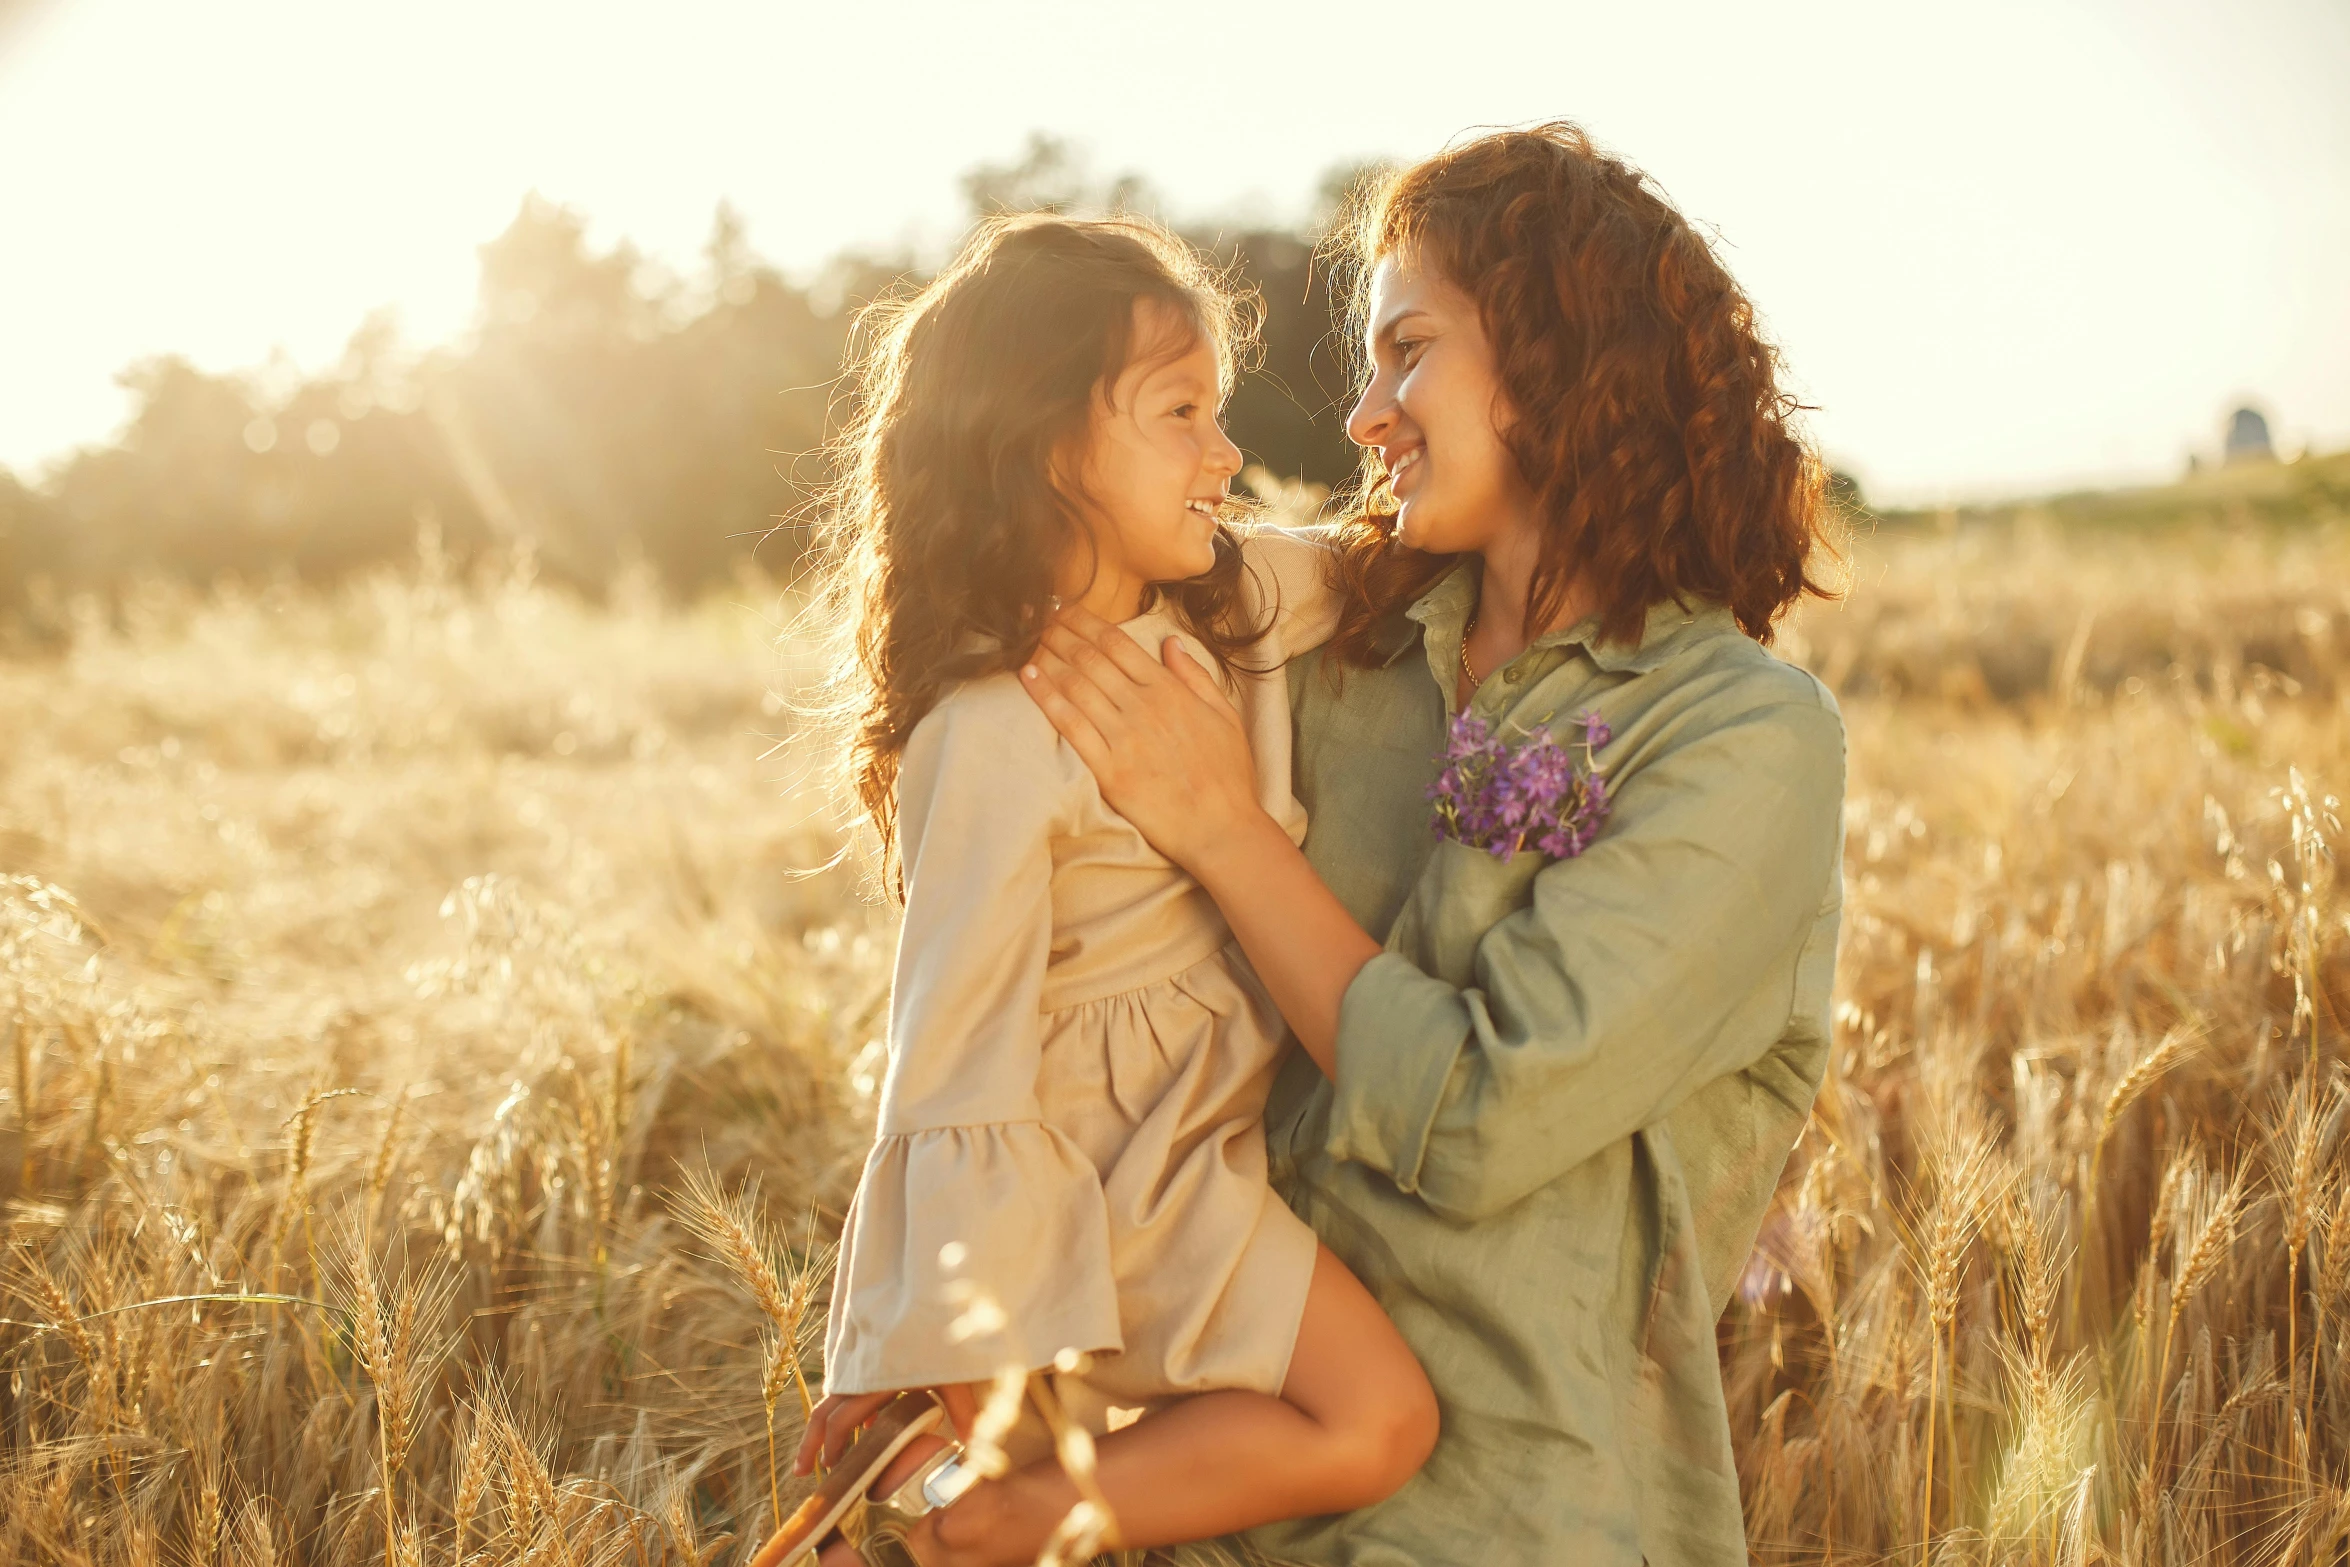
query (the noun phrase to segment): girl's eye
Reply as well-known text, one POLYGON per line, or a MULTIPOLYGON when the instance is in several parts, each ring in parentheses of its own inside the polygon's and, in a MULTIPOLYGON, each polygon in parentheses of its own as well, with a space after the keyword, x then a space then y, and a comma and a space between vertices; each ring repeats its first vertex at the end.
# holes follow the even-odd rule
POLYGON ((1185 403, 1172 410, 1173 417, 1188 419, 1198 412, 1198 405, 1194 403, 1185 403))
POLYGON ((1400 361, 1406 368, 1415 363, 1425 345, 1425 340, 1415 339, 1398 339, 1395 344, 1395 350, 1400 361))

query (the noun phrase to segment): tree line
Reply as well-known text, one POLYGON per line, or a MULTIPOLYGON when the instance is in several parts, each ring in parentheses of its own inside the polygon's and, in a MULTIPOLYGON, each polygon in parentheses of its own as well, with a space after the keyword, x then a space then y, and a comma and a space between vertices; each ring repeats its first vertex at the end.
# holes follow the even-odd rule
MULTIPOLYGON (((207 583, 225 574, 324 581, 413 555, 420 527, 434 529, 452 556, 528 544, 545 573, 592 591, 638 561, 681 594, 720 580, 746 559, 786 573, 796 546, 791 520, 818 484, 852 319, 860 303, 920 278, 906 261, 846 254, 807 282, 793 282, 753 254, 737 216, 721 206, 696 276, 663 276, 626 243, 596 249, 580 212, 532 196, 503 234, 482 247, 476 324, 462 344, 406 354, 387 317, 369 318, 335 366, 285 389, 257 373, 213 375, 171 356, 126 371, 137 408, 118 440, 79 452, 36 487, 0 470, 0 612, 57 592, 104 589, 153 575, 207 583)), ((1285 478, 1336 484, 1357 462, 1338 424, 1349 388, 1312 216, 1297 226, 1187 232, 1259 291, 1265 312, 1261 358, 1234 393, 1229 426, 1250 460, 1285 478)), ((972 215, 1004 210, 1150 210, 1150 193, 1136 179, 1095 180, 1066 144, 1036 136, 1018 160, 972 169, 963 184, 972 215)), ((1339 170, 1326 182, 1323 215, 1358 171, 1339 170)))

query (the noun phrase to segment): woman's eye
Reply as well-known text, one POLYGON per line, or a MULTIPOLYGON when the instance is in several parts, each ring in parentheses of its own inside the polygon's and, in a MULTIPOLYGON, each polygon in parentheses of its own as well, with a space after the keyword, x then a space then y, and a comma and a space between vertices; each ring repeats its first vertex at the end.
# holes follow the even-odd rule
POLYGON ((1415 363, 1425 345, 1425 339, 1397 340, 1395 347, 1399 361, 1407 367, 1415 363))
POLYGON ((1172 410, 1173 416, 1187 420, 1198 412, 1198 405, 1194 403, 1186 403, 1172 410))

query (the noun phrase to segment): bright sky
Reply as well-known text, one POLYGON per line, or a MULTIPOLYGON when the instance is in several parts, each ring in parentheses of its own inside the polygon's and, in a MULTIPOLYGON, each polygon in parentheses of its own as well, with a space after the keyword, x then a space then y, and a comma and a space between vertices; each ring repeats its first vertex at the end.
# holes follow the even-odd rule
POLYGON ((798 273, 845 245, 939 244, 953 233, 962 168, 1015 156, 1032 128, 1080 141, 1102 171, 1143 173, 1181 218, 1294 216, 1329 165, 1366 156, 1416 157, 1468 127, 1569 115, 1656 176, 1687 213, 1713 226, 1784 350, 1824 447, 1882 499, 1920 500, 2173 474, 2239 397, 2259 401, 2286 447, 2350 445, 2350 7, 2337 0, 1978 0, 1964 7, 1701 0, 1647 7, 1618 0, 1252 0, 1163 5, 896 0, 890 7, 671 0, 657 7, 499 0, 207 0, 0 0, 0 462, 25 471, 117 428, 128 407, 112 376, 135 357, 174 350, 213 370, 254 366, 280 347, 306 369, 331 363, 366 310, 389 303, 419 344, 461 331, 472 309, 475 254, 532 188, 590 213, 598 232, 690 266, 721 198, 743 210, 755 249, 798 273))

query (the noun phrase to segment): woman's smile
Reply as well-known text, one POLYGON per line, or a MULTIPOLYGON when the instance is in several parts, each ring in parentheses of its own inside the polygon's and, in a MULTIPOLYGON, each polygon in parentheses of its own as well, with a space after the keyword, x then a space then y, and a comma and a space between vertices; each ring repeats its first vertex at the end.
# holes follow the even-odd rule
POLYGON ((1415 446, 1390 459, 1386 459, 1388 469, 1390 490, 1402 500, 1407 476, 1413 488, 1417 488, 1425 446, 1415 446))

